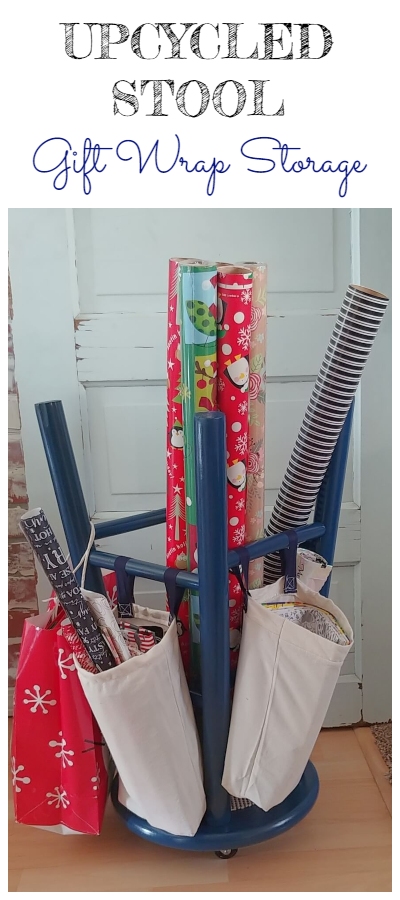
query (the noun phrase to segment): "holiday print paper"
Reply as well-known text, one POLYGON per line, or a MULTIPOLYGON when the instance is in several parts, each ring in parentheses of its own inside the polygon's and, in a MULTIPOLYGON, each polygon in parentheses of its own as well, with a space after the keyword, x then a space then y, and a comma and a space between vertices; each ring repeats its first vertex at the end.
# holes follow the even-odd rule
MULTIPOLYGON (((253 274, 249 268, 223 265, 218 267, 218 356, 218 388, 217 392, 218 408, 225 414, 226 423, 228 502, 228 545, 231 550, 245 543, 247 478, 249 450, 249 396, 250 368, 249 361, 251 337, 252 288, 253 274)), ((236 577, 230 573, 229 585, 231 667, 236 668, 239 648, 242 611, 242 593, 236 577)))
MULTIPOLYGON (((216 410, 217 357, 216 353, 217 307, 217 275, 216 266, 209 264, 201 265, 181 265, 179 273, 178 309, 181 326, 181 354, 182 358, 181 389, 184 435, 184 491, 179 488, 177 492, 184 498, 186 513, 186 530, 187 564, 190 571, 197 571, 197 527, 194 444, 194 416, 196 412, 216 410)), ((190 613, 189 617, 191 650, 191 672, 194 679, 199 675, 200 667, 199 647, 200 643, 199 616, 199 598, 197 593, 192 591, 189 600, 190 613)))
POLYGON ((97 670, 101 671, 114 666, 114 660, 97 624, 91 613, 73 572, 70 568, 43 510, 39 508, 28 512, 21 517, 20 524, 22 530, 32 547, 44 571, 55 591, 60 603, 78 634, 97 670))
MULTIPOLYGON (((246 544, 261 539, 264 535, 264 511, 265 501, 264 497, 265 479, 265 421, 266 399, 266 337, 267 315, 267 266, 260 263, 248 262, 243 263, 253 272, 253 285, 250 328, 250 349, 249 404, 249 449, 247 479, 246 518, 246 544)), ((249 590, 263 587, 263 558, 251 561, 249 568, 249 590)))
MULTIPOLYGON (((175 258, 169 260, 169 270, 167 328, 167 451, 166 530, 166 560, 168 566, 187 569, 186 521, 186 510, 184 488, 184 445, 182 399, 181 335, 178 304, 178 286, 181 265, 197 265, 199 260, 175 258)), ((189 615, 188 593, 186 591, 180 606, 178 627, 181 655, 186 674, 189 675, 190 661, 189 615)))

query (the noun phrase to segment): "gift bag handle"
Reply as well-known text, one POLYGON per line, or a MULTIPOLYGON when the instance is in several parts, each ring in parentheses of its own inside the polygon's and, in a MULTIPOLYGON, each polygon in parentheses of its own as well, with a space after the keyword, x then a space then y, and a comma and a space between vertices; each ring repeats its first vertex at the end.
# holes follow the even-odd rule
POLYGON ((284 577, 284 593, 296 593, 297 589, 297 560, 298 538, 296 531, 292 529, 284 533, 288 536, 289 546, 279 551, 284 577))
POLYGON ((164 579, 170 612, 172 617, 176 619, 178 615, 180 605, 186 589, 177 585, 177 577, 180 571, 172 567, 167 567, 164 573, 164 579))
MULTIPOLYGON (((125 568, 129 558, 122 556, 116 557, 115 566, 117 585, 118 616, 122 618, 133 616, 134 591, 135 576, 127 574, 125 568)), ((83 564, 81 580, 81 587, 84 588, 88 563, 90 554, 95 538, 95 528, 92 522, 90 525, 90 535, 87 547, 85 553, 73 571, 76 572, 83 564)))
MULTIPOLYGON (((284 593, 296 593, 297 589, 297 557, 298 539, 296 530, 292 529, 286 532, 288 538, 289 546, 279 551, 284 575, 284 593)), ((250 594, 248 587, 248 578, 250 558, 249 552, 246 546, 235 548, 240 561, 240 566, 232 567, 230 570, 236 577, 242 589, 244 610, 247 611, 247 601, 250 594)))
POLYGON ((117 594, 118 614, 120 618, 132 618, 134 614, 133 610, 134 598, 134 588, 135 576, 127 573, 125 568, 130 558, 123 556, 118 556, 115 561, 114 566, 116 575, 117 589, 117 594))
POLYGON ((244 611, 247 612, 248 598, 250 594, 248 587, 250 557, 249 552, 246 546, 235 548, 235 551, 239 557, 240 565, 231 568, 230 570, 236 577, 242 590, 244 611))

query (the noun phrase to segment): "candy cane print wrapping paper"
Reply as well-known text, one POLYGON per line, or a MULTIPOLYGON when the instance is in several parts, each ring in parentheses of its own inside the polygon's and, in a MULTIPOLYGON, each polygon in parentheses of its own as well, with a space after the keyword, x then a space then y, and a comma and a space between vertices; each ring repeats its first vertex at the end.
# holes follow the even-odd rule
MULTIPOLYGON (((253 284, 250 329, 250 341, 249 414, 249 451, 247 477, 246 518, 246 527, 245 538, 247 543, 263 538, 264 534, 265 442, 266 380, 266 338, 267 316, 267 265, 263 263, 245 262, 241 264, 247 266, 253 273, 253 284)), ((249 569, 249 590, 263 587, 263 558, 251 561, 249 569)))
MULTIPOLYGON (((217 392, 218 408, 225 414, 226 423, 228 499, 228 548, 242 545, 245 541, 247 472, 248 460, 249 394, 249 359, 251 332, 252 288, 253 274, 249 268, 236 266, 220 265, 218 269, 218 325, 217 336, 218 388, 217 392)), ((242 593, 236 577, 229 574, 229 604, 231 668, 236 668, 238 656, 242 611, 242 593)))
MULTIPOLYGON (((197 529, 194 442, 194 414, 203 411, 211 411, 217 408, 216 399, 217 356, 216 351, 217 285, 217 273, 215 265, 208 263, 179 266, 178 295, 179 316, 181 324, 181 350, 182 364, 181 387, 180 391, 182 399, 184 439, 184 490, 178 485, 177 492, 186 506, 186 534, 188 569, 197 572, 197 529)), ((193 678, 198 677, 200 670, 199 598, 197 593, 190 591, 189 612, 191 671, 193 678)))
MULTIPOLYGON (((193 259, 174 258, 169 260, 168 304, 167 321, 167 476, 166 505, 166 560, 168 566, 187 569, 186 522, 186 511, 184 493, 184 451, 182 399, 181 386, 181 337, 178 304, 178 284, 181 265, 196 265, 201 261, 193 259)), ((178 627, 181 654, 186 674, 189 675, 190 659, 189 618, 188 593, 186 592, 180 607, 178 627)))

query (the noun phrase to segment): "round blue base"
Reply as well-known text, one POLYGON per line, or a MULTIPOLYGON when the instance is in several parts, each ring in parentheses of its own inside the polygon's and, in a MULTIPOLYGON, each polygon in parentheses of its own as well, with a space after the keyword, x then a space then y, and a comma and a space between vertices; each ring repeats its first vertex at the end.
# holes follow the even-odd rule
POLYGON ((208 821, 206 815, 198 831, 194 837, 177 836, 151 826, 148 822, 132 813, 118 801, 118 777, 114 781, 111 793, 113 805, 130 830, 141 837, 157 844, 173 848, 197 851, 228 850, 259 843, 277 836, 295 825, 308 814, 317 799, 319 788, 318 776, 313 764, 309 762, 297 787, 281 804, 266 812, 255 806, 233 811, 228 823, 218 824, 214 821, 208 821))

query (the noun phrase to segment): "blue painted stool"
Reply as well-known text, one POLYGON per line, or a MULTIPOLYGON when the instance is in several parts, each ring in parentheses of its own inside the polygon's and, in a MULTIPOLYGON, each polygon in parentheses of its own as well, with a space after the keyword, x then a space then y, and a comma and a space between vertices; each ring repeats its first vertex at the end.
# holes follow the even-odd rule
MULTIPOLYGON (((309 761, 297 787, 281 804, 266 812, 253 805, 231 810, 231 799, 221 784, 230 717, 230 691, 228 570, 241 562, 236 552, 227 550, 227 497, 225 419, 221 412, 206 412, 195 415, 195 440, 198 531, 198 574, 179 570, 176 584, 200 592, 201 678, 200 688, 191 684, 192 701, 197 714, 201 714, 202 747, 207 811, 195 837, 176 836, 155 828, 123 806, 118 800, 118 779, 113 784, 112 797, 115 808, 131 831, 154 843, 186 850, 213 851, 223 859, 235 855, 237 848, 263 841, 276 836, 298 823, 311 809, 317 798, 319 786, 316 770, 309 761)), ((36 404, 37 416, 54 489, 73 565, 81 559, 89 542, 90 524, 61 401, 36 404)), ((333 562, 353 414, 353 406, 349 413, 318 496, 313 524, 296 529, 298 542, 320 553, 329 564, 333 562)), ((95 530, 98 539, 166 522, 166 509, 160 509, 130 517, 99 523, 95 530)), ((105 593, 100 568, 113 570, 118 555, 92 549, 85 582, 88 589, 105 593)), ((130 557, 125 567, 128 574, 163 582, 166 567, 130 557)), ((283 533, 248 544, 250 560, 288 547, 288 536, 283 533)), ((328 595, 329 579, 321 593, 328 595)))

